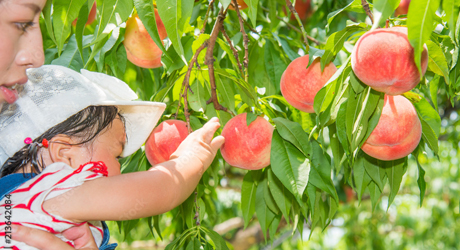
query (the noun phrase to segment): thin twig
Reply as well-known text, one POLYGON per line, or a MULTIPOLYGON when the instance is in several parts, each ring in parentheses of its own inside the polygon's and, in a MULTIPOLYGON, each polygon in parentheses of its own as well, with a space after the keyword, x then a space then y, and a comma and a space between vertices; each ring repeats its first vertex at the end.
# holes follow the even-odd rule
POLYGON ((244 22, 244 23, 248 29, 252 32, 256 34, 259 34, 259 32, 253 28, 251 26, 245 19, 244 22))
MULTIPOLYGON (((244 74, 241 63, 240 63, 239 59, 238 52, 235 47, 234 47, 230 38, 226 32, 223 26, 221 27, 221 31, 223 35, 227 41, 230 47, 237 62, 239 69, 242 74, 244 74)), ((245 75, 241 76, 244 77, 244 76, 245 75)))
MULTIPOLYGON (((285 21, 282 17, 277 16, 278 19, 284 22, 287 26, 296 31, 300 33, 301 33, 301 30, 296 27, 290 23, 285 21)), ((318 45, 322 44, 326 44, 323 42, 321 42, 312 37, 308 35, 307 34, 307 39, 311 40, 313 42, 318 45)))
POLYGON ((207 101, 207 105, 212 102, 216 110, 227 111, 227 108, 223 107, 218 101, 216 89, 217 89, 216 84, 213 64, 215 60, 213 54, 213 50, 217 39, 223 25, 224 20, 226 15, 226 10, 225 12, 222 8, 219 13, 211 34, 208 40, 208 47, 205 58, 205 63, 208 67, 210 84, 211 86, 211 98, 207 101))
POLYGON ((306 46, 306 49, 308 52, 309 48, 308 40, 307 36, 308 36, 306 31, 300 18, 297 12, 292 4, 290 0, 285 0, 286 3, 288 7, 292 14, 294 14, 295 17, 298 22, 301 31, 304 39, 304 42, 306 46))
MULTIPOLYGON (((287 21, 282 17, 278 16, 275 17, 280 20, 284 23, 290 28, 296 31, 297 32, 301 33, 301 30, 287 21)), ((322 44, 326 44, 323 42, 321 42, 312 37, 307 34, 307 39, 312 41, 313 42, 318 45, 322 44)), ((262 6, 260 6, 261 9, 267 12, 271 11, 269 9, 262 6)))
POLYGON ((369 4, 366 0, 361 0, 361 1, 363 8, 368 16, 369 16, 370 19, 372 24, 374 23, 373 15, 370 9, 369 4))
MULTIPOLYGON (((205 41, 197 50, 190 63, 189 64, 188 69, 183 81, 180 92, 181 96, 184 100, 184 112, 186 119, 189 132, 190 133, 192 132, 190 124, 190 115, 188 110, 187 95, 187 91, 189 90, 191 91, 189 82, 192 69, 194 64, 197 63, 198 57, 202 50, 206 48, 208 45, 208 41, 205 41)), ((179 102, 175 115, 176 119, 181 106, 181 98, 179 98, 179 102)))
POLYGON ((200 34, 203 34, 205 30, 206 26, 210 11, 212 7, 215 0, 211 0, 209 3, 207 11, 205 17, 202 29, 201 28, 200 34))
POLYGON ((238 0, 232 0, 234 4, 237 15, 239 20, 240 26, 240 31, 242 32, 243 36, 243 40, 245 52, 244 57, 243 63, 244 69, 245 81, 248 81, 248 65, 249 61, 248 54, 248 47, 249 39, 247 34, 244 28, 244 21, 240 13, 239 7, 237 1, 238 0))

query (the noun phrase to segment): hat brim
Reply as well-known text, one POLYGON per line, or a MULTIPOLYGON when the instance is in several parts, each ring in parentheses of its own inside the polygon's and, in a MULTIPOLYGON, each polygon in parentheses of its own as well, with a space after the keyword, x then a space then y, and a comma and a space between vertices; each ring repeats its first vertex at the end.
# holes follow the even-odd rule
POLYGON ((166 104, 157 102, 139 101, 106 101, 97 105, 110 105, 117 106, 125 120, 125 128, 127 139, 123 152, 121 156, 125 157, 130 155, 137 151, 145 142, 160 119, 166 107, 166 104))

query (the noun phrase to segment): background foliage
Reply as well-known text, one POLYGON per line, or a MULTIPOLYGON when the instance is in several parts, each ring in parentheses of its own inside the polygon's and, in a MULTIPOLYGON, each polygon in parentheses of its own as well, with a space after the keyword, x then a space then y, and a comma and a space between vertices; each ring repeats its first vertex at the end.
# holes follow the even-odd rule
MULTIPOLYGON (((138 94, 140 99, 165 102, 167 107, 162 120, 176 118, 188 121, 194 130, 199 129, 210 117, 217 116, 223 126, 234 115, 247 112, 265 116, 276 128, 273 137, 270 167, 256 171, 245 171, 231 167, 218 155, 203 177, 194 194, 180 206, 166 214, 144 219, 111 224, 113 235, 120 241, 155 239, 160 245, 169 249, 197 249, 202 245, 205 249, 248 248, 237 242, 242 225, 218 234, 215 226, 236 217, 244 218, 244 228, 260 224, 254 244, 268 248, 279 246, 285 249, 322 248, 367 249, 459 249, 456 237, 458 230, 458 147, 460 126, 456 106, 460 89, 460 33, 459 2, 454 0, 413 0, 407 16, 392 16, 400 0, 376 0, 368 2, 359 0, 313 0, 307 20, 292 19, 285 0, 247 0, 248 8, 241 12, 241 20, 236 11, 226 10, 231 0, 164 0, 153 3, 149 0, 97 0, 97 18, 93 24, 85 26, 93 0, 48 0, 40 22, 42 31, 47 64, 59 64, 78 71, 83 68, 113 75, 127 82, 138 94), (364 154, 360 148, 378 121, 383 104, 383 95, 362 84, 351 71, 350 55, 356 41, 367 31, 384 26, 387 19, 390 26, 401 25, 408 27, 408 36, 418 59, 425 43, 429 53, 428 71, 414 90, 405 94, 413 103, 422 121, 423 135, 419 147, 408 157, 390 162, 379 161, 364 154), (322 66, 332 61, 338 68, 337 72, 315 98, 315 114, 307 114, 294 108, 282 97, 279 84, 282 74, 291 61, 308 53, 311 61, 320 56, 322 66), (155 69, 140 68, 128 61, 123 43, 126 21, 136 10, 154 41, 163 50, 162 67, 155 69), (168 36, 163 47, 154 22, 154 5, 164 23, 168 36), (292 239, 313 237, 308 243, 297 244, 283 239, 293 234, 292 239), (191 60, 201 50, 195 64, 191 60), (75 27, 70 24, 76 17, 78 21, 75 27), (369 5, 370 12, 366 13, 364 5, 369 5), (229 35, 227 40, 220 27, 229 35), (186 98, 181 98, 185 88, 186 98), (373 13, 373 23, 369 17, 373 13)), ((123 173, 150 168, 142 149, 122 162, 123 173)))

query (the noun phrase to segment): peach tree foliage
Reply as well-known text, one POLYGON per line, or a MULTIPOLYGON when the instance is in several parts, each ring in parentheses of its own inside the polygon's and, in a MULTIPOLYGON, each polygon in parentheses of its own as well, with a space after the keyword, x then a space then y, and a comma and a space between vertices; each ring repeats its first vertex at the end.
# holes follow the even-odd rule
MULTIPOLYGON (((152 233, 167 239, 172 234, 176 236, 167 249, 189 248, 226 249, 225 240, 211 228, 224 220, 217 213, 218 202, 216 192, 223 178, 238 180, 236 186, 241 192, 241 208, 235 215, 243 216, 246 227, 255 217, 268 238, 274 239, 279 224, 301 231, 305 222, 311 227, 327 228, 334 216, 344 193, 344 186, 352 186, 359 200, 369 196, 374 209, 383 195, 389 196, 389 205, 395 199, 408 166, 408 157, 392 161, 381 161, 366 155, 360 148, 377 124, 383 105, 383 94, 370 89, 355 76, 351 67, 350 57, 354 44, 367 31, 381 27, 402 25, 408 27, 408 38, 414 50, 417 63, 425 44, 429 56, 428 69, 416 88, 404 94, 415 106, 422 125, 422 141, 411 155, 417 162, 421 206, 426 188, 424 166, 418 163, 417 158, 427 150, 437 156, 441 122, 440 110, 452 109, 455 105, 460 87, 460 32, 459 3, 454 0, 413 0, 407 16, 393 17, 400 0, 376 0, 368 2, 360 0, 312 0, 311 12, 306 21, 290 18, 289 0, 246 0, 248 8, 239 12, 227 9, 232 0, 172 0, 156 1, 155 5, 167 31, 168 37, 164 46, 155 27, 154 6, 151 0, 97 0, 97 17, 93 25, 85 26, 89 12, 95 0, 48 0, 39 23, 42 29, 47 64, 60 64, 78 71, 83 68, 113 75, 127 82, 139 95, 140 99, 165 102, 168 107, 161 120, 176 118, 189 122, 192 129, 198 129, 213 116, 218 116, 223 127, 232 116, 248 111, 250 121, 263 114, 275 127, 271 148, 271 165, 261 170, 253 171, 239 171, 231 167, 218 155, 189 199, 172 211, 174 219, 166 229, 160 227, 161 215, 145 219, 119 222, 120 230, 128 232, 139 223, 148 223, 152 233), (299 111, 287 103, 280 91, 280 78, 291 61, 304 54, 310 54, 310 63, 319 56, 322 68, 332 61, 339 69, 315 97, 314 106, 315 113, 310 114, 299 111), (128 61, 123 43, 126 20, 136 11, 150 35, 163 52, 161 68, 146 69, 135 66, 128 61), (76 27, 70 24, 78 17, 76 27)), ((144 152, 140 150, 132 156, 122 160, 123 173, 150 168, 144 152)))

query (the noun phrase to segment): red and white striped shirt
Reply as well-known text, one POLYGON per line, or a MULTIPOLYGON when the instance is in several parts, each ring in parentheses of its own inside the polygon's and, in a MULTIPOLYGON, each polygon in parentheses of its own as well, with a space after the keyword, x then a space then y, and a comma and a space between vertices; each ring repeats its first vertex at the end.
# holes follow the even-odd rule
MULTIPOLYGON (((75 169, 64 163, 59 162, 51 164, 44 169, 42 173, 27 181, 0 201, 0 249, 36 249, 23 243, 11 240, 10 244, 6 242, 5 231, 5 227, 10 224, 15 224, 40 229, 54 234, 73 247, 73 242, 65 238, 62 234, 62 232, 74 226, 78 226, 84 223, 76 223, 61 217, 57 215, 53 215, 52 210, 46 211, 43 207, 44 201, 58 196, 58 202, 66 202, 72 192, 72 189, 81 185, 86 181, 102 177, 107 176, 107 168, 103 162, 89 162, 75 169)), ((102 225, 100 221, 90 221, 89 225, 98 247, 102 244, 103 234, 102 225)))

